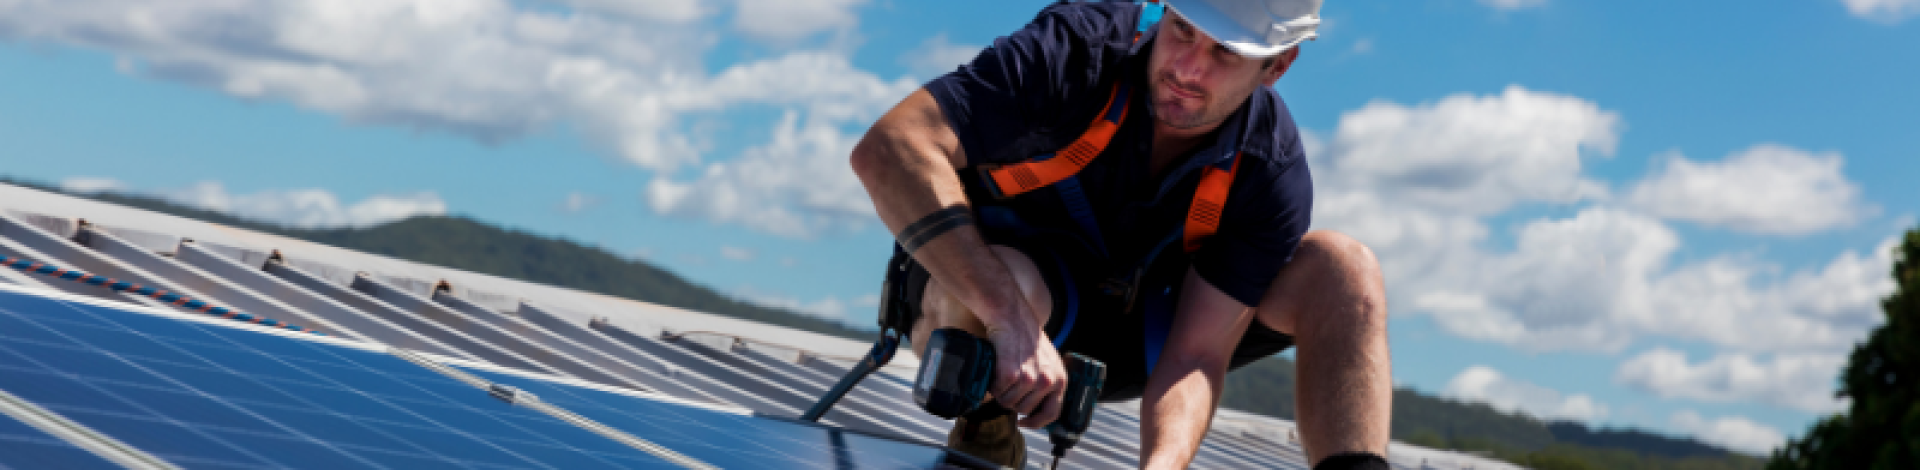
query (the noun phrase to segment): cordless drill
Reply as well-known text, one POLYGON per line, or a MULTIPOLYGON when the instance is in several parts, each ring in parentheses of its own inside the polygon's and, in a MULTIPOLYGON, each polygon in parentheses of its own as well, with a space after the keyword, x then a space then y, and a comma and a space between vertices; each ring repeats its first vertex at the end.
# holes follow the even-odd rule
MULTIPOLYGON (((997 357, 991 344, 960 329, 944 328, 931 332, 913 389, 916 402, 929 413, 948 419, 953 419, 970 412, 985 400, 992 378, 997 357)), ((1090 424, 1105 377, 1106 366, 1100 361, 1075 353, 1065 353, 1063 358, 1068 378, 1059 417, 1047 427, 1055 466, 1070 448, 1077 443, 1090 424)))

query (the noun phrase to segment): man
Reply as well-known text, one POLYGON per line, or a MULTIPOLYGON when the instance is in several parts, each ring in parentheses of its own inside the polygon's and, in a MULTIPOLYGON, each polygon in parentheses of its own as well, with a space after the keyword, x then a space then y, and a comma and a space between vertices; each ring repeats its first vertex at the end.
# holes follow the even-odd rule
POLYGON ((1307 230, 1313 192, 1297 128, 1271 85, 1287 71, 1318 23, 1319 0, 1169 0, 1162 20, 1158 6, 1127 3, 1060 3, 1045 8, 1026 28, 999 39, 970 63, 923 86, 878 120, 852 152, 852 165, 899 244, 888 274, 889 299, 909 313, 895 321, 919 349, 934 328, 961 328, 991 341, 999 358, 989 403, 957 421, 949 445, 1004 464, 1020 465, 1024 443, 1014 425, 1038 428, 1058 417, 1065 380, 1060 351, 1080 352, 1109 364, 1104 401, 1142 397, 1142 466, 1171 469, 1188 465, 1208 428, 1228 370, 1298 344, 1298 422, 1310 461, 1318 468, 1383 468, 1392 398, 1383 284, 1376 260, 1365 246, 1339 233, 1307 230))

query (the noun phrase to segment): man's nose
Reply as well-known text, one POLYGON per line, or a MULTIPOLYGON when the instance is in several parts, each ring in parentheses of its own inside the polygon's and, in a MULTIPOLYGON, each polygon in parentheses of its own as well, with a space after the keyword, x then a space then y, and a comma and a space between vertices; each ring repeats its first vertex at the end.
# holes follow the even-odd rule
POLYGON ((1184 82, 1194 81, 1203 77, 1210 66, 1208 52, 1215 46, 1212 40, 1205 38, 1198 38, 1179 51, 1174 59, 1170 64, 1175 77, 1184 82))

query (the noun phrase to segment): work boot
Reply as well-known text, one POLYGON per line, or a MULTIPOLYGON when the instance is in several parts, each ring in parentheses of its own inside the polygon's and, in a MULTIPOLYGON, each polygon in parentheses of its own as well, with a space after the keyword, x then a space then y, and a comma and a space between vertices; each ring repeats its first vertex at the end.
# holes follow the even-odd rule
POLYGON ((1017 414, 993 401, 988 401, 973 411, 966 414, 957 419, 948 439, 948 447, 1002 466, 1013 468, 1024 468, 1026 453, 1024 438, 1016 424, 1017 414))

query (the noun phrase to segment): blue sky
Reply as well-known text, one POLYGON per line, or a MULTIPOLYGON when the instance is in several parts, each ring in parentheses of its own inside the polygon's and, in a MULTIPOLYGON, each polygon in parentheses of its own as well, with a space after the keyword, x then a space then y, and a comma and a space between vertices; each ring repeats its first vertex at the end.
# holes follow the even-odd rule
MULTIPOLYGON (((1350 233, 1377 249, 1389 278, 1396 380, 1405 386, 1549 416, 1691 436, 1753 452, 1764 451, 1834 409, 1832 380, 1851 345, 1879 322, 1877 299, 1889 291, 1887 243, 1920 215, 1911 182, 1920 174, 1920 87, 1920 1, 1685 2, 1529 0, 1335 1, 1325 6, 1322 34, 1278 87, 1311 140, 1317 195, 1315 226, 1350 233)), ((870 121, 914 87, 1030 19, 1040 1, 734 0, 708 3, 656 0, 116 1, 0 2, 0 175, 94 190, 134 191, 254 217, 307 226, 365 225, 415 214, 450 213, 580 241, 653 262, 732 295, 868 325, 888 241, 844 156, 870 121)))

